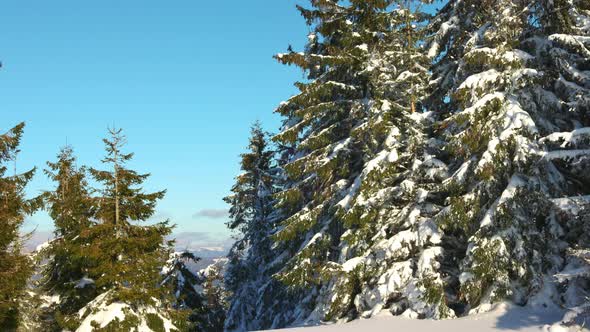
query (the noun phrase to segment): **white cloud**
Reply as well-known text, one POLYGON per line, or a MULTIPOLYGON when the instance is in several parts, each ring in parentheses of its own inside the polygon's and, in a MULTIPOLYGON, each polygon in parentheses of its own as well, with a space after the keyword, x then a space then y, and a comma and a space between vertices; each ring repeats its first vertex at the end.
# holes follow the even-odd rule
POLYGON ((227 218, 229 214, 227 210, 225 209, 202 209, 194 214, 192 218, 198 219, 196 218, 201 218, 218 219, 227 218))

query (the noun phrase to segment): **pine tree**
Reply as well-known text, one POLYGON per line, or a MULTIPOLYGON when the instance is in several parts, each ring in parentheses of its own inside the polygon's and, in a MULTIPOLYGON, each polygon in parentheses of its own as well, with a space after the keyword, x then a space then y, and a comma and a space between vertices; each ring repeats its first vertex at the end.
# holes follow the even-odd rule
MULTIPOLYGON (((436 218, 443 232, 443 247, 447 253, 441 263, 447 279, 449 300, 461 314, 464 309, 487 310, 490 303, 510 298, 517 303, 537 303, 536 295, 546 290, 557 295, 550 276, 561 268, 567 222, 552 210, 556 199, 580 193, 579 176, 560 169, 559 164, 578 165, 588 152, 547 151, 544 137, 556 137, 563 127, 582 125, 585 121, 558 99, 554 91, 560 74, 547 63, 547 50, 552 49, 550 31, 569 19, 543 1, 450 1, 434 21, 430 54, 435 61, 433 87, 429 108, 442 110, 443 121, 436 128, 446 144, 443 155, 453 175, 444 182, 449 206, 436 218)), ((537 301, 546 301, 540 296, 537 301)))
POLYGON ((164 197, 165 191, 145 193, 141 186, 150 174, 141 174, 125 166, 134 155, 121 152, 126 142, 121 130, 109 130, 110 139, 104 139, 107 154, 103 161, 111 169, 103 170, 91 168, 90 173, 95 181, 104 186, 98 190, 99 196, 95 197, 97 222, 81 234, 83 244, 82 254, 90 260, 91 266, 88 270, 88 277, 93 280, 100 295, 83 310, 83 326, 91 321, 93 311, 98 307, 121 306, 128 308, 125 319, 113 321, 106 326, 111 329, 131 329, 147 321, 148 326, 160 326, 164 319, 171 319, 167 308, 169 295, 163 287, 159 287, 160 272, 170 254, 170 243, 164 239, 171 233, 172 228, 167 221, 151 225, 138 225, 137 222, 146 222, 154 213, 156 202, 164 197))
POLYGON ((173 304, 174 309, 185 311, 188 322, 185 331, 223 332, 227 308, 227 292, 224 288, 223 273, 227 264, 227 259, 219 259, 206 268, 200 271, 195 271, 196 263, 199 259, 189 252, 174 253, 171 257, 163 271, 164 279, 163 284, 172 287, 176 300, 173 304))
POLYGON ((268 273, 269 262, 273 261, 270 234, 274 227, 274 217, 271 213, 274 201, 272 196, 277 190, 277 171, 273 165, 274 152, 269 149, 268 135, 264 131, 258 122, 252 126, 248 152, 241 155, 241 168, 243 173, 236 178, 236 183, 232 188, 232 195, 224 199, 230 206, 230 220, 227 224, 228 228, 236 232, 237 239, 228 256, 229 261, 224 280, 226 289, 231 293, 230 304, 225 325, 227 330, 251 330, 259 328, 256 316, 256 308, 261 305, 259 291, 268 282, 271 277, 268 273))
POLYGON ((570 242, 572 245, 568 252, 565 268, 556 275, 559 282, 565 287, 564 298, 565 306, 569 311, 562 321, 567 325, 573 325, 586 326, 590 321, 590 291, 587 286, 590 281, 590 206, 583 197, 563 199, 560 211, 566 214, 569 219, 575 221, 575 226, 570 231, 568 235, 570 242))
POLYGON ((187 312, 187 319, 189 323, 187 327, 187 331, 213 331, 209 322, 207 300, 203 292, 203 285, 206 279, 194 270, 197 263, 200 259, 190 252, 186 251, 173 253, 162 272, 164 278, 162 282, 163 286, 171 288, 175 298, 173 305, 174 309, 187 312))
POLYGON ((295 320, 353 318, 363 313, 370 315, 387 304, 398 302, 398 310, 410 307, 421 315, 445 315, 440 275, 425 260, 431 260, 441 252, 435 245, 439 239, 436 227, 430 219, 438 207, 427 202, 437 195, 426 195, 436 182, 444 178, 446 167, 427 150, 437 147, 427 145, 429 115, 423 113, 422 100, 426 95, 428 76, 428 60, 421 49, 424 23, 428 16, 421 12, 419 2, 407 1, 311 1, 312 9, 298 8, 313 28, 305 52, 277 55, 279 61, 301 67, 308 75, 309 83, 296 83, 301 93, 281 105, 278 110, 285 118, 283 131, 274 139, 285 150, 280 162, 288 177, 288 187, 278 194, 278 207, 288 215, 275 234, 277 252, 284 252, 286 258, 277 277, 288 286, 299 305, 281 318, 278 324, 288 324, 295 320), (382 284, 401 276, 412 276, 387 291, 382 284))
POLYGON ((89 261, 81 252, 84 243, 81 235, 88 230, 92 223, 93 213, 93 203, 88 190, 88 184, 86 180, 86 168, 77 166, 73 150, 69 145, 61 149, 56 162, 47 162, 49 168, 44 173, 57 184, 55 190, 44 193, 43 198, 53 220, 55 229, 54 234, 55 238, 42 253, 42 258, 48 260, 43 267, 43 279, 41 283, 44 291, 52 296, 59 296, 60 300, 57 308, 52 308, 58 325, 63 329, 72 328, 68 321, 83 307, 97 295, 93 280, 88 277, 89 261))
POLYGON ((432 219, 440 210, 443 203, 439 192, 440 182, 447 177, 446 165, 436 158, 439 148, 437 141, 429 138, 433 134, 429 131, 436 116, 431 112, 425 112, 423 102, 427 96, 429 60, 423 49, 425 26, 429 16, 422 11, 422 3, 415 1, 397 1, 390 15, 392 25, 388 40, 373 51, 371 67, 372 73, 373 99, 382 106, 372 109, 364 123, 352 135, 363 147, 363 168, 344 198, 337 205, 337 217, 342 219, 347 230, 342 237, 340 262, 344 273, 337 278, 335 289, 328 294, 335 294, 336 301, 331 298, 328 318, 370 316, 387 306, 393 314, 404 314, 411 317, 448 317, 454 315, 445 305, 443 282, 436 260, 442 253, 440 231, 432 219))
MULTIPOLYGON (((535 15, 536 21, 545 38, 538 45, 539 52, 544 60, 542 64, 548 78, 544 93, 548 101, 543 106, 543 111, 550 116, 551 121, 544 122, 544 129, 540 140, 546 151, 544 158, 549 162, 549 171, 554 183, 550 193, 558 214, 563 221, 563 231, 571 253, 566 256, 564 270, 559 275, 568 274, 574 266, 579 267, 587 258, 587 252, 590 242, 587 236, 590 225, 590 177, 587 171, 590 167, 590 74, 588 70, 590 54, 590 5, 586 1, 541 1, 537 3, 535 15)), ((585 310, 587 315, 587 295, 590 291, 583 274, 565 282, 564 303, 567 308, 577 307, 573 310, 582 316, 585 310)))
POLYGON ((203 273, 204 280, 203 285, 204 290, 203 293, 206 303, 204 315, 204 319, 200 319, 205 322, 202 327, 196 330, 200 331, 223 332, 226 318, 226 305, 225 300, 226 296, 225 291, 223 288, 223 275, 220 267, 215 264, 211 264, 203 273))
POLYGON ((6 133, 0 136, 0 329, 7 331, 15 330, 19 323, 19 302, 23 297, 28 280, 32 273, 32 262, 29 257, 21 253, 22 246, 21 229, 25 216, 32 213, 40 206, 37 199, 30 200, 26 199, 24 190, 27 184, 33 177, 35 169, 19 174, 17 173, 16 160, 25 123, 21 123, 6 133))
POLYGON ((369 67, 371 62, 370 53, 389 29, 389 16, 384 11, 392 1, 354 1, 349 5, 340 5, 338 1, 311 1, 312 9, 298 8, 314 31, 309 36, 309 41, 304 53, 279 54, 277 58, 281 63, 297 65, 308 74, 309 83, 296 83, 301 93, 280 105, 277 111, 285 117, 283 131, 273 139, 281 144, 292 148, 284 168, 290 182, 289 187, 279 195, 279 206, 291 212, 276 236, 278 242, 289 249, 294 256, 286 265, 280 276, 283 281, 292 286, 313 289, 339 270, 329 263, 337 258, 340 238, 344 231, 343 225, 334 215, 336 205, 362 169, 361 146, 353 137, 352 131, 365 121, 372 108, 379 108, 381 104, 373 106, 369 67))

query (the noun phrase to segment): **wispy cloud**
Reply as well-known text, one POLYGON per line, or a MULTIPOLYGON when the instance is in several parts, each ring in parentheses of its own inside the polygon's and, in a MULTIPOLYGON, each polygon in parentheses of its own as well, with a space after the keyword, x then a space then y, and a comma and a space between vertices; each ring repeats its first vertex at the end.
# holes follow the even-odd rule
POLYGON ((221 219, 228 217, 229 213, 226 209, 203 209, 193 214, 193 218, 197 219, 198 218, 221 219))

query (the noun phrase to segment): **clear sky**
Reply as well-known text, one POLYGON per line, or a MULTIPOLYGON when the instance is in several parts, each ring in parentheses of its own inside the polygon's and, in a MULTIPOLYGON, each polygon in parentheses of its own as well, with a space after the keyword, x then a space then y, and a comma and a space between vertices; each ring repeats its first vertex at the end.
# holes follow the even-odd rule
MULTIPOLYGON (((43 168, 47 160, 54 160, 59 148, 67 142, 74 147, 81 164, 99 166, 104 153, 102 140, 108 126, 123 127, 128 138, 128 151, 137 153, 132 168, 153 174, 146 186, 147 190, 168 189, 167 197, 158 206, 158 218, 167 217, 179 226, 176 232, 207 232, 220 236, 227 236, 224 217, 219 217, 219 210, 227 209, 221 198, 227 194, 239 169, 238 156, 246 147, 250 124, 259 118, 270 131, 277 128, 279 120, 272 110, 296 91, 292 83, 303 78, 299 70, 280 65, 272 59, 272 54, 285 51, 289 44, 302 50, 308 30, 294 5, 306 1, 284 0, 216 1, 190 0, 160 1, 151 0, 55 1, 11 1, 3 4, 0 25, 0 58, 4 66, 0 71, 0 131, 5 131, 22 120, 27 124, 18 164, 20 170, 35 166, 43 168)), ((25 229, 51 230, 51 222, 45 213, 40 213, 27 220, 25 229)), ((30 195, 52 187, 40 170, 29 189, 30 195)))

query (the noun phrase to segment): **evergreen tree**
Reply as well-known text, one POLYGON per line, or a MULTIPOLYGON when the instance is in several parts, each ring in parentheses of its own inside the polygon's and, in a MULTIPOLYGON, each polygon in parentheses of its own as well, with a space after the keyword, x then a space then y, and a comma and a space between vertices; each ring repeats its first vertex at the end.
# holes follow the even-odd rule
MULTIPOLYGON (((547 102, 543 104, 543 111, 551 117, 551 122, 543 124, 544 128, 540 141, 547 152, 543 158, 549 162, 548 170, 557 186, 551 187, 552 201, 557 208, 557 214, 564 220, 563 229, 570 253, 565 259, 565 266, 560 275, 569 274, 573 267, 580 267, 588 258, 587 253, 590 243, 587 235, 590 225, 590 177, 587 171, 590 167, 590 74, 588 70, 590 62, 590 5, 585 1, 569 0, 567 1, 539 1, 536 6, 535 18, 545 37, 537 46, 548 81, 544 86, 547 102)), ((587 310, 587 300, 590 289, 584 272, 565 283, 564 303, 567 308, 577 307, 572 311, 581 314, 587 310)))
POLYGON ((30 200, 26 199, 24 190, 27 184, 32 178, 35 173, 35 169, 19 174, 17 173, 16 160, 25 123, 21 123, 6 133, 0 136, 0 329, 7 331, 15 330, 19 322, 19 302, 23 297, 28 280, 32 272, 32 262, 29 257, 21 253, 22 243, 20 228, 27 214, 31 214, 40 206, 37 199, 30 200))
POLYGON ((565 244, 563 235, 569 226, 566 221, 553 211, 554 200, 582 193, 585 180, 570 170, 586 163, 588 151, 552 151, 546 137, 557 137, 566 127, 587 126, 583 106, 577 111, 558 99, 559 77, 567 74, 548 62, 547 52, 557 52, 552 42, 551 31, 568 21, 572 12, 544 1, 450 1, 434 21, 430 55, 435 59, 433 89, 429 107, 442 110, 443 121, 436 127, 446 144, 443 156, 453 174, 445 183, 449 206, 436 218, 444 233, 443 244, 446 254, 441 263, 447 279, 449 301, 462 313, 461 308, 487 310, 490 303, 509 298, 518 303, 536 303, 545 299, 534 295, 551 293, 558 300, 555 286, 549 276, 562 268, 565 244))
POLYGON ((156 202, 164 197, 165 191, 145 193, 141 186, 150 174, 141 174, 125 166, 134 155, 123 153, 121 149, 127 142, 120 129, 110 131, 111 139, 104 139, 107 154, 103 161, 111 169, 103 170, 91 168, 90 173, 97 182, 104 186, 98 190, 99 196, 95 198, 97 223, 81 234, 83 244, 82 255, 89 260, 91 266, 88 270, 88 277, 94 281, 97 291, 101 294, 83 310, 83 327, 91 323, 94 312, 100 307, 104 310, 114 306, 122 306, 128 308, 124 319, 111 321, 105 328, 126 330, 134 328, 147 321, 148 326, 161 326, 165 319, 170 319, 172 313, 167 309, 169 297, 164 287, 160 287, 160 272, 170 254, 170 243, 164 239, 170 234, 172 228, 167 221, 151 225, 138 225, 137 222, 146 222, 154 213, 156 202))
POLYGON ((232 188, 232 195, 224 199, 230 206, 230 220, 227 224, 228 228, 237 232, 237 239, 228 256, 229 262, 224 278, 226 290, 232 293, 225 327, 229 330, 251 330, 259 328, 256 316, 256 308, 262 305, 259 291, 271 278, 268 272, 269 264, 273 259, 270 234, 274 227, 274 217, 271 212, 273 207, 274 200, 272 196, 277 190, 277 171, 274 167, 272 161, 274 153, 269 147, 267 135, 257 121, 252 127, 248 153, 241 154, 241 168, 243 173, 236 178, 236 183, 232 188))
POLYGON ((86 180, 86 168, 78 167, 71 147, 67 146, 61 149, 56 162, 47 162, 49 168, 44 173, 57 184, 55 190, 45 193, 43 197, 51 217, 54 221, 54 234, 55 238, 42 253, 42 259, 48 260, 43 267, 43 279, 41 283, 44 291, 52 296, 58 296, 60 300, 57 308, 53 308, 55 318, 60 330, 73 327, 67 322, 83 307, 97 295, 93 280, 88 277, 89 261, 81 252, 84 245, 82 233, 87 231, 92 224, 93 212, 93 203, 88 190, 88 184, 86 180))
POLYGON ((452 312, 446 307, 442 279, 436 259, 442 254, 440 231, 432 219, 440 210, 443 203, 439 189, 441 181, 447 177, 446 165, 435 157, 440 148, 430 130, 436 114, 424 111, 423 102, 427 95, 429 60, 423 50, 425 26, 429 16, 422 11, 423 3, 416 1, 396 1, 390 15, 391 29, 388 33, 389 38, 372 52, 373 59, 369 69, 374 73, 369 83, 374 87, 373 98, 381 107, 372 109, 367 118, 353 133, 353 137, 362 147, 363 168, 342 200, 338 203, 336 216, 342 219, 347 230, 342 237, 340 260, 343 272, 334 283, 328 318, 355 317, 360 314, 367 317, 386 307, 393 313, 414 317, 452 317, 452 312))
POLYGON ((201 321, 203 322, 200 327, 198 325, 196 330, 200 331, 223 332, 226 318, 226 304, 225 300, 227 296, 223 287, 223 273, 220 267, 216 264, 211 264, 202 274, 203 280, 203 296, 206 302, 205 310, 201 315, 201 321))
POLYGON ((211 317, 208 300, 205 293, 207 277, 195 270, 196 264, 200 259, 190 252, 186 251, 185 252, 173 253, 171 257, 163 271, 164 279, 162 283, 164 286, 171 287, 176 300, 173 305, 175 309, 188 312, 188 320, 190 325, 186 330, 193 331, 223 331, 223 318, 220 323, 217 319, 211 317))
POLYGON ((281 246, 285 246, 292 255, 280 275, 281 280, 293 287, 307 288, 311 291, 339 271, 331 262, 337 259, 340 238, 344 231, 343 223, 334 216, 336 204, 342 199, 355 178, 362 171, 361 145, 352 136, 352 131, 365 121, 372 108, 378 109, 381 105, 372 102, 373 89, 370 85, 370 74, 371 52, 387 33, 390 25, 389 16, 384 11, 392 1, 354 1, 349 5, 340 5, 338 1, 311 1, 312 9, 297 7, 314 31, 309 36, 309 41, 304 53, 278 54, 277 59, 283 63, 297 65, 308 74, 309 83, 296 83, 301 93, 280 105, 277 111, 285 117, 283 131, 274 138, 280 144, 291 147, 291 153, 283 165, 290 183, 287 189, 279 194, 279 206, 290 212, 276 238, 281 246))
POLYGON ((274 314, 280 317, 271 324, 276 327, 298 321, 324 319, 353 318, 363 313, 370 315, 389 303, 399 303, 396 311, 410 307, 420 315, 445 315, 440 275, 427 263, 439 254, 437 228, 430 219, 438 207, 428 202, 436 195, 427 195, 435 183, 445 177, 445 165, 433 157, 429 149, 436 149, 436 144, 427 147, 429 116, 422 113, 428 78, 428 60, 421 50, 424 23, 428 16, 421 12, 419 1, 311 1, 312 9, 298 8, 313 28, 305 52, 277 55, 278 61, 299 66, 308 74, 309 83, 296 83, 301 93, 281 105, 278 110, 285 118, 283 131, 273 139, 284 148, 281 163, 288 178, 286 189, 278 194, 277 207, 287 214, 275 234, 277 256, 283 260, 277 277, 289 287, 292 300, 301 302, 287 313, 275 312, 290 307, 276 308, 274 314), (402 276, 403 282, 387 289, 389 281, 402 276))
POLYGON ((568 252, 565 268, 557 276, 558 281, 567 287, 564 293, 565 306, 569 311, 562 321, 567 325, 573 325, 586 326, 590 321, 590 291, 588 287, 590 280, 590 204, 584 201, 590 197, 589 196, 584 197, 571 198, 561 200, 562 204, 560 209, 562 213, 566 213, 571 220, 575 220, 576 227, 572 228, 568 235, 573 245, 568 252))

